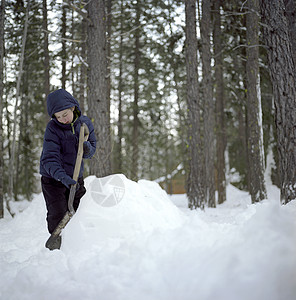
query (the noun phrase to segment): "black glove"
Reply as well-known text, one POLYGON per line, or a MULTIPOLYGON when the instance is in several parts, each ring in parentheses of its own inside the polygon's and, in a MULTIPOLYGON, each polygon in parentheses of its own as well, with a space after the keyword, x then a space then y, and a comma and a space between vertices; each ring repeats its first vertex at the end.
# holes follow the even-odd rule
POLYGON ((83 144, 83 153, 85 156, 89 155, 91 149, 91 145, 89 141, 85 141, 83 144))
POLYGON ((68 189, 70 189, 70 185, 72 185, 76 184, 76 181, 74 180, 69 176, 66 176, 62 178, 61 181, 68 189))

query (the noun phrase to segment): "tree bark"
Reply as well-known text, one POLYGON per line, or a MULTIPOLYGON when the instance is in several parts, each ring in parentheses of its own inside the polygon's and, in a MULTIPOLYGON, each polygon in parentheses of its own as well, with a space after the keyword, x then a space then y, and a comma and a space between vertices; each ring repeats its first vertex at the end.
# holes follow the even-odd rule
POLYGON ((107 92, 108 108, 108 112, 110 116, 110 107, 111 87, 111 44, 112 24, 112 0, 108 0, 107 3, 107 38, 106 42, 107 48, 107 92))
POLYGON ((4 50, 4 29, 5 7, 5 0, 1 0, 0 15, 0 117, 0 170, 0 219, 4 217, 4 211, 3 178, 3 170, 4 166, 3 153, 3 130, 2 126, 3 106, 3 84, 4 80, 3 76, 3 72, 4 50))
POLYGON ((62 63, 62 78, 61 76, 62 88, 65 89, 66 89, 66 64, 67 58, 66 41, 66 37, 67 27, 66 23, 67 17, 65 2, 64 3, 62 10, 62 17, 61 21, 62 21, 61 29, 62 45, 61 57, 62 63))
POLYGON ((286 9, 286 13, 288 24, 289 35, 291 40, 292 48, 293 59, 294 61, 294 65, 296 65, 296 18, 295 1, 293 0, 284 0, 285 7, 286 9))
POLYGON ((211 52, 210 38, 211 32, 211 1, 207 0, 203 0, 202 3, 201 35, 202 51, 202 69, 203 79, 202 81, 203 85, 204 119, 204 132, 205 166, 206 180, 205 184, 206 188, 206 201, 209 207, 216 207, 215 196, 215 188, 214 167, 215 157, 214 134, 214 127, 215 123, 214 112, 214 106, 212 85, 211 52))
POLYGON ((279 156, 281 184, 281 203, 287 203, 296 198, 296 133, 295 129, 296 119, 296 101, 295 103, 296 91, 295 68, 293 58, 293 54, 291 50, 291 42, 289 36, 288 23, 286 18, 283 0, 260 0, 260 6, 262 15, 263 29, 263 34, 267 48, 268 60, 271 78, 273 85, 273 91, 275 107, 275 119, 277 131, 277 136, 279 156))
POLYGON ((267 198, 266 189, 264 179, 265 165, 263 143, 262 113, 261 104, 260 78, 259 73, 259 19, 258 15, 259 9, 259 0, 248 0, 248 12, 246 16, 246 23, 247 45, 246 52, 247 56, 246 67, 247 89, 247 124, 248 136, 249 173, 249 185, 252 203, 258 202, 267 198))
POLYGON ((16 91, 16 98, 14 112, 14 118, 12 134, 13 135, 12 140, 12 144, 10 161, 9 172, 9 176, 8 199, 8 203, 7 201, 9 211, 13 215, 10 209, 10 203, 13 199, 14 180, 15 162, 16 142, 17 120, 18 122, 17 114, 19 102, 20 94, 20 88, 22 79, 23 67, 24 58, 25 52, 26 41, 27 37, 28 23, 30 8, 30 0, 28 0, 27 5, 26 11, 24 28, 22 40, 22 45, 19 62, 19 71, 17 80, 16 91))
MULTIPOLYGON (((175 53, 176 43, 180 37, 179 36, 174 38, 174 40, 170 44, 168 49, 171 55, 170 59, 170 63, 172 70, 173 80, 176 97, 176 101, 178 109, 177 112, 179 125, 178 125, 180 133, 179 135, 181 140, 181 160, 183 164, 183 168, 186 168, 187 160, 187 153, 186 149, 187 137, 187 127, 185 115, 184 110, 182 107, 182 100, 183 98, 181 94, 182 88, 180 85, 180 71, 178 71, 178 67, 183 64, 178 54, 175 53)), ((173 4, 174 0, 168 1, 168 12, 169 26, 170 30, 169 33, 171 37, 174 37, 173 25, 175 21, 172 17, 172 14, 174 10, 173 4)))
POLYGON ((82 42, 81 44, 81 48, 80 53, 81 59, 79 77, 79 87, 78 91, 80 107, 83 113, 85 113, 85 91, 87 76, 87 66, 86 68, 87 62, 86 45, 86 41, 85 37, 87 36, 87 21, 84 17, 81 23, 81 29, 80 27, 81 32, 81 36, 80 38, 82 42))
POLYGON ((225 174, 226 170, 225 163, 226 136, 225 132, 224 109, 224 94, 223 71, 223 61, 221 31, 221 21, 220 10, 221 0, 214 1, 213 26, 213 40, 214 46, 215 68, 215 83, 216 91, 215 89, 216 107, 216 150, 217 162, 216 160, 217 180, 218 202, 221 205, 226 199, 226 181, 225 174))
POLYGON ((49 72, 50 68, 49 61, 48 37, 48 21, 47 14, 48 16, 47 4, 47 0, 43 0, 43 28, 44 38, 43 42, 44 56, 44 103, 44 119, 46 124, 49 120, 49 117, 47 111, 46 98, 47 96, 50 92, 50 77, 49 72))
POLYGON ((116 155, 117 167, 118 172, 122 173, 122 150, 123 128, 123 117, 122 104, 123 82, 123 24, 124 20, 123 17, 123 13, 124 5, 123 0, 121 0, 121 4, 120 9, 121 7, 120 28, 120 33, 119 54, 119 68, 118 89, 118 98, 119 96, 118 102, 119 100, 118 109, 118 144, 117 151, 116 155))
POLYGON ((136 8, 135 31, 135 44, 134 48, 135 52, 134 57, 134 92, 133 115, 133 134, 132 132, 133 139, 132 144, 133 142, 132 161, 132 179, 137 181, 138 177, 138 171, 139 149, 138 141, 139 135, 139 120, 138 116, 139 110, 138 104, 139 98, 139 78, 140 56, 140 7, 139 0, 137 0, 136 8))
POLYGON ((196 0, 185 0, 186 28, 186 46, 185 44, 186 54, 187 92, 188 117, 189 129, 188 133, 189 167, 189 171, 187 175, 187 194, 189 202, 189 206, 191 209, 202 208, 203 210, 205 203, 205 196, 203 179, 204 177, 204 166, 203 151, 200 130, 200 105, 198 81, 197 62, 197 48, 196 25, 196 0))
POLYGON ((94 125, 97 141, 97 150, 90 168, 91 173, 99 177, 110 175, 112 171, 111 168, 111 146, 110 123, 107 94, 107 72, 106 49, 106 29, 105 6, 103 0, 99 0, 97 1, 91 1, 87 3, 88 18, 90 21, 88 25, 87 45, 88 51, 88 93, 89 115, 94 125))

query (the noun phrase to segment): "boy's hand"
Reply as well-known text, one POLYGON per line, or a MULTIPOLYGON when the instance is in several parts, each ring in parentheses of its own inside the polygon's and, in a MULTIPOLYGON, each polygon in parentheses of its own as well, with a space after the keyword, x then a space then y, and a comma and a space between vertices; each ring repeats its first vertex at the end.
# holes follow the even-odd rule
POLYGON ((90 152, 91 148, 90 142, 89 141, 85 141, 83 144, 83 153, 86 157, 90 152))
POLYGON ((76 184, 76 181, 71 178, 70 176, 65 176, 67 177, 63 177, 61 180, 62 183, 69 189, 70 189, 70 186, 76 184))

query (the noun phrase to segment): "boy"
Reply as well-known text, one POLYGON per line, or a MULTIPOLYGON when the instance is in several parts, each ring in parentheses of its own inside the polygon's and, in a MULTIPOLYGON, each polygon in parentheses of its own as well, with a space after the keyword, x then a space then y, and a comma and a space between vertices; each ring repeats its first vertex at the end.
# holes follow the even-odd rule
MULTIPOLYGON (((80 129, 82 123, 85 123, 89 129, 89 139, 83 143, 83 158, 90 158, 94 155, 96 148, 96 140, 93 125, 88 117, 82 115, 78 102, 70 93, 63 89, 59 89, 49 94, 47 98, 47 107, 48 113, 51 118, 46 128, 44 139, 43 148, 40 160, 40 168, 42 191, 45 199, 47 210, 47 218, 48 230, 50 234, 52 233, 64 216, 68 209, 68 200, 71 186, 77 182, 72 179, 77 155, 80 129)), ((81 197, 85 194, 86 190, 84 186, 83 175, 83 160, 79 174, 77 186, 73 205, 75 212, 79 205, 81 197)))

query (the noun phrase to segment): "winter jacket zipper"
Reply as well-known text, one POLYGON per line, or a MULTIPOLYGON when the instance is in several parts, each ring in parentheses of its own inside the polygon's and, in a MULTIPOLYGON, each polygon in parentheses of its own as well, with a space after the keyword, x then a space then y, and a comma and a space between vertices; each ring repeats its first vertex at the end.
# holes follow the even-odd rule
POLYGON ((78 118, 77 116, 75 119, 71 124, 72 130, 72 132, 75 136, 75 131, 74 124, 78 118))

